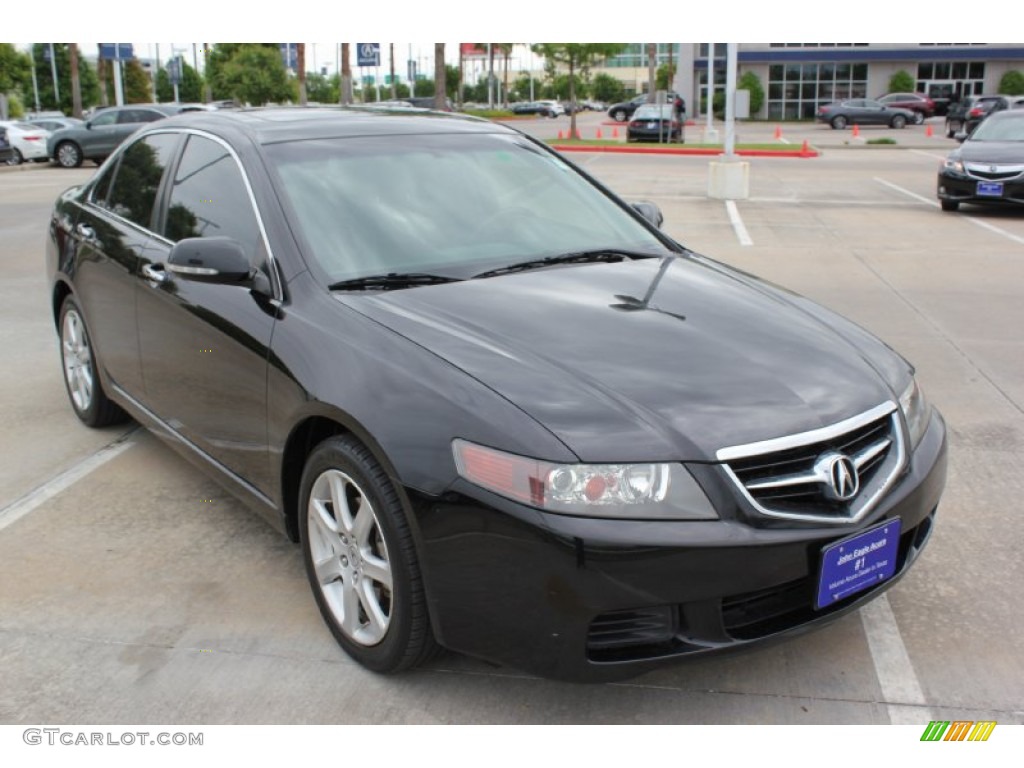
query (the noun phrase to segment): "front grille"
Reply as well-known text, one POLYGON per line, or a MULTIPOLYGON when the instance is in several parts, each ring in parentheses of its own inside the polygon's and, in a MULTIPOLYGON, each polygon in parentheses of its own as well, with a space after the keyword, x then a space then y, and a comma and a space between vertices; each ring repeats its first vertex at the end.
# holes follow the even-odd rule
POLYGON ((1012 179, 1019 177, 1024 173, 1024 165, 1005 166, 980 165, 967 163, 964 167, 970 175, 979 178, 995 181, 1000 181, 1012 179))
POLYGON ((831 428, 743 447, 724 449, 726 472, 756 510, 768 516, 842 523, 863 518, 895 477, 903 465, 902 434, 896 410, 879 414, 880 408, 831 428), (829 463, 837 456, 849 457, 855 467, 860 490, 845 501, 830 480, 829 463))

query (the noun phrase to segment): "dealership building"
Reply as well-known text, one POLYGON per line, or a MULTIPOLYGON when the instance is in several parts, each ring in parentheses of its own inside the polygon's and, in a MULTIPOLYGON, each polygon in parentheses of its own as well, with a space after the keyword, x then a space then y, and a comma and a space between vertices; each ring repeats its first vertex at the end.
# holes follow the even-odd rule
MULTIPOLYGON (((840 44, 772 43, 738 44, 738 73, 754 72, 760 80, 766 97, 761 110, 751 117, 775 120, 813 119, 819 105, 846 98, 875 98, 887 92, 891 76, 902 69, 916 80, 916 90, 942 100, 968 95, 997 92, 1001 77, 1009 70, 1024 70, 1024 44, 852 43, 840 44)), ((678 68, 674 87, 685 99, 691 115, 699 114, 699 94, 704 95, 710 70, 719 89, 725 85, 726 44, 715 44, 713 55, 709 57, 709 43, 657 44, 657 65, 672 63, 678 68)), ((647 43, 632 43, 622 53, 603 62, 591 72, 604 72, 620 80, 630 93, 646 92, 648 80, 647 43)))

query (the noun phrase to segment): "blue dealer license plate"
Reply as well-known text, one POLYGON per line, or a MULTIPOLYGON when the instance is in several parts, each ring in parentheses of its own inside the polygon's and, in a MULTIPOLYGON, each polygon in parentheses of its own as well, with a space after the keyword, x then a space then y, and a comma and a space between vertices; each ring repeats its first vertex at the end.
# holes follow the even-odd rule
POLYGON ((866 531, 826 547, 823 551, 821 569, 815 606, 818 610, 869 588, 889 578, 895 573, 901 523, 898 518, 886 521, 866 531))
POLYGON ((999 182, 977 182, 976 196, 1003 197, 1003 183, 999 182))

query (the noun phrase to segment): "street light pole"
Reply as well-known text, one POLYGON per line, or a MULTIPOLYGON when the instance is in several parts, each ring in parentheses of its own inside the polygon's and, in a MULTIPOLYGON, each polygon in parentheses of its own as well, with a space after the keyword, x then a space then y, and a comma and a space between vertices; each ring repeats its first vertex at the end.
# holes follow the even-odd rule
POLYGON ((56 108, 59 109, 60 101, 58 80, 57 73, 55 52, 53 43, 48 43, 49 47, 51 66, 55 96, 56 108))

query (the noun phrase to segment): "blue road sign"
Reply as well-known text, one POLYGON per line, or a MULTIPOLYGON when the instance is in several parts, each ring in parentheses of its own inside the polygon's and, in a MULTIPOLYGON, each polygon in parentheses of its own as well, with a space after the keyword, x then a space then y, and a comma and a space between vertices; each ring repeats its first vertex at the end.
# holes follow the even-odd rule
POLYGON ((286 68, 294 71, 298 70, 298 43, 283 43, 278 45, 286 68))
POLYGON ((113 60, 113 59, 126 60, 134 59, 133 45, 129 43, 99 43, 99 58, 113 60))
POLYGON ((380 66, 380 43, 357 43, 357 65, 361 67, 376 66, 380 66))
POLYGON ((181 55, 169 59, 166 66, 170 83, 173 85, 178 85, 181 83, 183 74, 183 63, 181 55))

